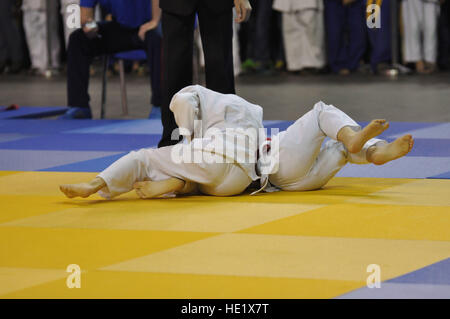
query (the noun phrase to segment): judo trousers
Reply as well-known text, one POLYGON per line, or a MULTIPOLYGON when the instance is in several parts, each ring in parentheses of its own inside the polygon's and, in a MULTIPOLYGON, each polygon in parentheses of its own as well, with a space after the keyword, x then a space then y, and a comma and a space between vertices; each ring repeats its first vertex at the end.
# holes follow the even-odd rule
MULTIPOLYGON (((108 187, 100 191, 100 195, 106 198, 112 198, 124 193, 131 191, 135 182, 150 180, 153 181, 159 181, 166 180, 170 178, 178 178, 187 182, 198 183, 200 192, 206 195, 223 196, 231 196, 240 194, 251 184, 252 180, 242 168, 238 164, 232 163, 224 163, 223 156, 207 154, 214 160, 214 163, 207 163, 205 160, 200 163, 190 163, 174 161, 172 155, 174 146, 169 146, 157 149, 143 149, 136 152, 132 152, 115 162, 98 176, 104 180, 108 187)), ((203 159, 206 155, 202 154, 203 159)))
POLYGON ((438 2, 425 1, 419 0, 406 0, 402 2, 404 30, 404 58, 405 62, 415 62, 423 60, 430 63, 436 63, 437 58, 438 38, 437 30, 440 7, 438 2))
POLYGON ((337 134, 343 128, 347 126, 360 131, 360 126, 346 114, 333 106, 319 101, 312 110, 304 115, 285 131, 280 133, 272 139, 272 145, 279 145, 279 168, 277 172, 269 176, 271 184, 288 191, 303 191, 319 189, 327 183, 344 166, 349 162, 356 164, 368 164, 366 153, 368 148, 383 140, 377 139, 372 139, 366 143, 361 151, 356 154, 348 153, 343 144, 337 141, 337 134), (323 144, 325 137, 333 139, 323 144))

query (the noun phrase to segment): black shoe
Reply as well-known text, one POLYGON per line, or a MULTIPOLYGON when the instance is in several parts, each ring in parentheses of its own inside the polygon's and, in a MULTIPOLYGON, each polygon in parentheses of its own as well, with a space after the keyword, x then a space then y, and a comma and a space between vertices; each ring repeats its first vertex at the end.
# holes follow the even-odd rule
POLYGON ((84 107, 85 108, 77 107, 70 107, 68 111, 64 114, 59 117, 59 119, 65 120, 78 119, 92 119, 92 114, 90 108, 84 107))
POLYGON ((263 65, 256 67, 253 72, 253 74, 265 76, 271 76, 276 74, 275 70, 269 66, 267 65, 263 65))
POLYGON ((9 68, 9 73, 12 74, 18 74, 22 69, 22 64, 23 66, 22 62, 15 62, 11 63, 11 64, 9 68))
POLYGON ((319 73, 319 69, 311 67, 306 67, 308 68, 304 68, 300 71, 300 75, 307 76, 318 75, 319 73))

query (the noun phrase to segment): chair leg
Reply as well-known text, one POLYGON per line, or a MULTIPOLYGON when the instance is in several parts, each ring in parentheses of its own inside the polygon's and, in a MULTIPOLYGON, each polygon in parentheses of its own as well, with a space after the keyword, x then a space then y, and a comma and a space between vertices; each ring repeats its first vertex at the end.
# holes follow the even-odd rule
POLYGON ((122 60, 119 60, 120 78, 121 95, 122 99, 122 106, 123 114, 124 116, 128 115, 128 114, 127 93, 125 79, 125 75, 124 60, 120 59, 122 60))
POLYGON ((100 118, 103 119, 105 118, 106 98, 107 96, 107 72, 109 59, 107 55, 106 54, 103 58, 103 71, 102 88, 101 107, 100 118))

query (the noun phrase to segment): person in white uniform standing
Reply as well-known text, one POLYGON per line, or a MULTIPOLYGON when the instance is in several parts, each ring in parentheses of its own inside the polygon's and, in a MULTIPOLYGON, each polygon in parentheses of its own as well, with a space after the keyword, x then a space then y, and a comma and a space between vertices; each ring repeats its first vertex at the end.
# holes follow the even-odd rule
MULTIPOLYGON (((262 121, 263 113, 261 107, 250 103, 233 94, 221 94, 197 85, 187 87, 175 95, 170 105, 170 109, 174 113, 177 124, 180 128, 178 134, 185 136, 184 143, 157 149, 143 149, 136 152, 132 152, 118 160, 89 183, 70 185, 63 185, 59 188, 70 198, 81 196, 85 198, 99 191, 104 198, 112 198, 135 189, 141 198, 151 198, 166 194, 182 194, 198 191, 203 194, 219 196, 230 196, 240 194, 254 181, 260 179, 255 170, 258 147, 258 130, 263 129, 262 121)), ((172 137, 178 141, 178 135, 175 131, 172 137)))
POLYGON ((415 63, 417 72, 423 74, 431 73, 436 70, 436 65, 438 46, 438 35, 437 31, 440 8, 440 4, 439 0, 403 0, 402 5, 402 13, 404 28, 404 61, 407 63, 415 63))
POLYGON ((325 64, 325 44, 323 0, 275 0, 273 4, 274 9, 283 13, 282 17, 283 25, 283 33, 287 64, 288 71, 299 71, 305 68, 321 69, 325 64))
POLYGON ((47 33, 47 19, 49 18, 47 15, 47 0, 23 0, 22 9, 24 14, 23 19, 24 28, 29 49, 32 66, 32 74, 39 75, 44 75, 49 67, 56 69, 60 68, 59 54, 60 56, 61 45, 59 40, 57 24, 57 2, 53 1, 48 2, 52 5, 50 12, 54 13, 54 16, 50 17, 50 29, 47 33), (47 38, 49 34, 51 37, 51 65, 49 65, 49 60, 48 45, 47 38))

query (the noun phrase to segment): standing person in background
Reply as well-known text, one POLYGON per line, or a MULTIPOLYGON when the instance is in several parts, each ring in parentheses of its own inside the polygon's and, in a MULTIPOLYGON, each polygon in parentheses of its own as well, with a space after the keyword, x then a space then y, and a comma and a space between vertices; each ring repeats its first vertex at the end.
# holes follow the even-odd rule
POLYGON ((442 70, 446 70, 450 69, 450 0, 441 0, 441 11, 439 21, 439 49, 438 62, 439 66, 442 70))
MULTIPOLYGON (((380 7, 379 15, 375 17, 380 21, 381 25, 379 28, 375 27, 372 28, 368 26, 367 27, 370 45, 370 62, 373 73, 383 74, 389 68, 392 61, 391 28, 396 26, 391 26, 391 5, 390 1, 398 1, 396 0, 367 0, 367 6, 374 4, 380 7)), ((368 16, 372 13, 366 11, 368 16)))
MULTIPOLYGON (((232 19, 233 15, 233 0, 159 0, 162 12, 163 46, 163 68, 162 121, 164 129, 162 138, 159 143, 159 147, 169 146, 178 143, 178 139, 172 140, 172 134, 177 127, 174 116, 169 107, 172 97, 183 88, 192 84, 193 78, 193 62, 194 22, 197 14, 199 20, 200 30, 205 58, 206 85, 209 89, 226 94, 235 94, 232 41, 233 31, 232 19)), ((251 7, 248 0, 234 0, 237 15, 236 22, 240 23, 246 21, 250 17, 251 7)))
POLYGON ((69 40, 68 53, 67 74, 68 104, 70 108, 61 118, 66 119, 92 118, 89 101, 88 87, 89 83, 89 69, 94 57, 108 54, 112 54, 124 51, 137 50, 141 49, 146 50, 149 66, 151 70, 152 104, 160 107, 161 97, 160 81, 161 75, 161 38, 157 30, 160 21, 161 11, 159 7, 159 0, 81 0, 81 20, 82 28, 72 33, 69 40), (94 9, 99 2, 112 15, 113 21, 96 24, 94 20, 94 9))
MULTIPOLYGON (((249 73, 253 71, 256 65, 253 59, 254 45, 255 40, 256 22, 255 14, 252 13, 248 21, 239 24, 238 40, 239 44, 239 52, 240 58, 242 62, 241 66, 242 70, 242 74, 249 73)), ((257 0, 249 0, 251 7, 252 5, 252 12, 256 6, 257 0)))
POLYGON ((324 0, 325 10, 325 21, 327 37, 328 63, 333 73, 338 73, 342 75, 347 75, 351 72, 357 70, 364 55, 367 47, 367 39, 365 13, 366 5, 366 0, 324 0))
POLYGON ((439 0, 403 0, 402 5, 402 11, 404 30, 404 61, 407 63, 415 63, 417 72, 421 74, 428 74, 434 72, 436 68, 437 54, 438 45, 437 44, 438 37, 437 32, 437 26, 440 8, 439 4, 439 0))
POLYGON ((319 69, 323 68, 325 64, 325 47, 323 9, 323 0, 306 0, 302 1, 292 0, 274 0, 274 9, 282 12, 284 44, 286 53, 287 69, 290 71, 299 71, 306 68, 319 69))
POLYGON ((4 71, 8 62, 10 63, 9 72, 11 73, 15 73, 19 72, 23 64, 23 50, 21 38, 18 27, 14 19, 13 14, 14 0, 1 0, 0 3, 0 75, 4 71))
POLYGON ((59 40, 57 19, 56 16, 57 12, 56 8, 58 3, 54 1, 50 1, 51 5, 54 6, 51 11, 55 13, 55 16, 51 20, 50 32, 47 32, 47 0, 23 0, 22 8, 24 15, 23 20, 26 37, 29 49, 32 66, 31 73, 34 75, 44 75, 49 67, 52 68, 57 69, 61 66, 59 61, 60 55, 61 45, 59 40), (49 65, 48 43, 47 40, 48 33, 50 33, 51 39, 51 57, 52 65, 49 65))
POLYGON ((281 14, 273 10, 273 0, 256 0, 254 10, 255 24, 253 44, 253 58, 255 63, 254 72, 261 74, 272 74, 272 65, 274 64, 277 69, 284 65, 284 57, 281 24, 281 14))

